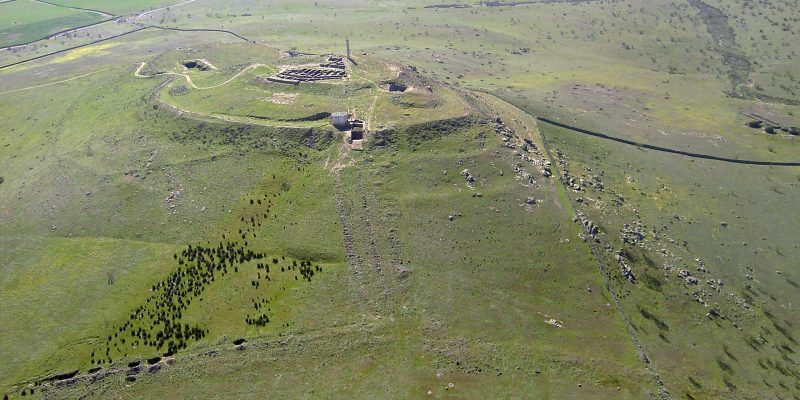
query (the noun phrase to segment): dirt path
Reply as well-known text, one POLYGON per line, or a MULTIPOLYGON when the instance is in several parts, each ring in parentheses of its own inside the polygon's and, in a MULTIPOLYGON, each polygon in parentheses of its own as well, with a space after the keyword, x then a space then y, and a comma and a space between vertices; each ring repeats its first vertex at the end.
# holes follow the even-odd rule
POLYGON ((367 304, 367 296, 362 277, 362 258, 355 252, 353 233, 351 225, 351 209, 346 202, 340 180, 337 176, 334 181, 334 187, 335 201, 340 220, 342 226, 343 242, 347 263, 350 268, 358 301, 363 304, 367 304))
MULTIPOLYGON (((314 127, 314 125, 289 125, 281 122, 284 121, 275 121, 272 123, 264 119, 259 119, 242 116, 198 112, 182 109, 174 105, 167 102, 156 94, 165 87, 174 83, 175 76, 180 75, 175 73, 171 78, 166 80, 155 88, 152 91, 151 99, 157 102, 173 112, 182 115, 188 115, 195 118, 202 119, 214 119, 230 123, 241 124, 267 126, 275 128, 298 129, 306 129, 314 127)), ((167 76, 165 74, 156 76, 167 76)))
POLYGON ((369 263, 373 269, 373 277, 378 281, 373 283, 383 291, 382 298, 382 302, 386 309, 386 313, 394 322, 396 319, 395 306, 392 297, 389 280, 386 269, 383 264, 382 258, 378 249, 377 238, 379 234, 388 231, 388 229, 374 229, 372 221, 380 222, 380 217, 375 213, 380 213, 379 205, 374 197, 368 198, 365 188, 364 182, 365 178, 363 169, 357 172, 358 183, 357 189, 361 202, 361 216, 360 220, 363 227, 364 234, 361 239, 366 242, 369 259, 369 263))
POLYGON ((147 63, 142 61, 134 72, 134 76, 141 78, 150 78, 160 76, 181 76, 185 78, 188 85, 195 89, 201 90, 205 90, 217 88, 229 84, 243 74, 252 69, 260 67, 269 66, 266 64, 254 63, 246 67, 227 80, 219 84, 206 87, 200 87, 195 84, 194 83, 189 75, 175 72, 168 72, 152 75, 144 75, 141 73, 147 63))
MULTIPOLYGON (((369 135, 370 129, 374 124, 374 114, 380 94, 380 88, 374 77, 370 77, 365 73, 364 75, 352 73, 352 66, 350 78, 364 81, 369 83, 374 88, 375 92, 371 104, 367 110, 364 118, 365 126, 365 133, 363 141, 367 140, 369 135)), ((329 169, 333 175, 338 175, 343 168, 352 165, 353 160, 350 155, 351 146, 344 141, 340 147, 337 159, 329 169)))
MULTIPOLYGON (((374 121, 374 112, 376 108, 377 102, 380 96, 381 92, 380 86, 378 82, 376 77, 371 75, 364 72, 364 75, 357 75, 351 73, 352 77, 363 80, 369 83, 374 88, 375 92, 372 103, 366 112, 366 117, 364 118, 365 124, 365 132, 368 136, 370 129, 373 125, 374 121)), ((390 66, 390 69, 394 70, 395 69, 390 66)), ((368 140, 367 139, 366 135, 364 140, 368 140)), ((398 71, 398 77, 399 75, 399 69, 398 71)))
POLYGON ((167 102, 156 94, 166 86, 171 86, 175 81, 175 77, 183 77, 192 88, 200 90, 206 90, 220 87, 229 84, 246 72, 252 69, 269 65, 265 64, 252 64, 244 68, 232 77, 221 83, 206 87, 200 87, 194 84, 189 75, 173 72, 168 72, 151 75, 143 75, 142 71, 148 63, 142 61, 133 73, 135 77, 144 79, 162 76, 170 76, 171 78, 167 80, 157 87, 153 92, 154 99, 164 106, 176 113, 184 114, 200 118, 207 118, 216 119, 231 123, 267 126, 278 128, 309 128, 315 126, 310 124, 293 125, 282 123, 280 120, 275 123, 269 123, 264 119, 260 119, 241 116, 200 112, 185 110, 167 102))
POLYGON ((82 78, 111 69, 111 67, 109 67, 78 76, 58 81, 37 85, 23 88, 0 92, 0 95, 35 89, 64 83, 82 78))
POLYGON ((344 183, 341 175, 334 175, 334 197, 342 226, 343 244, 351 278, 351 286, 355 288, 356 299, 371 319, 388 319, 396 335, 394 342, 399 352, 405 353, 409 345, 400 323, 395 299, 400 289, 399 269, 395 259, 400 260, 400 244, 397 238, 387 233, 393 230, 375 193, 369 190, 369 173, 360 169, 354 169, 347 175, 353 178, 344 183), (386 262, 383 257, 389 257, 386 262))
MULTIPOLYGON (((214 119, 230 123, 239 124, 255 125, 266 126, 275 128, 298 129, 298 128, 307 129, 312 126, 306 125, 289 125, 278 123, 269 123, 262 119, 249 118, 249 117, 220 114, 196 112, 182 109, 165 101, 160 96, 155 96, 154 100, 176 114, 187 115, 200 119, 214 119)), ((153 92, 157 92, 169 84, 174 82, 170 80, 166 80, 163 84, 159 85, 153 92)))
POLYGON ((134 16, 135 19, 137 19, 153 13, 168 9, 172 7, 176 7, 181 6, 198 0, 188 0, 179 3, 163 7, 145 12, 134 16))

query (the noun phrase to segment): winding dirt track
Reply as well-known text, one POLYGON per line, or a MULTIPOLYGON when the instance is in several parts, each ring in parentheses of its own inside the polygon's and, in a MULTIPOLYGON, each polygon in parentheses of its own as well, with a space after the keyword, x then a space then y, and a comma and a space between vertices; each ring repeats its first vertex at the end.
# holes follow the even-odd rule
POLYGON ((95 71, 85 74, 62 80, 23 88, 0 92, 0 95, 8 94, 18 92, 50 86, 59 84, 75 80, 82 78, 111 69, 111 67, 106 68, 95 71))
POLYGON ((160 11, 165 10, 172 7, 176 7, 196 1, 197 0, 188 0, 183 2, 163 7, 149 11, 136 15, 135 18, 140 18, 147 15, 160 11))
POLYGON ((154 100, 175 112, 200 118, 211 118, 231 123, 269 126, 275 128, 287 128, 289 129, 302 128, 306 129, 312 126, 308 124, 287 124, 286 121, 272 120, 268 122, 264 120, 247 116, 242 116, 199 112, 183 109, 169 103, 155 94, 166 86, 172 85, 177 77, 183 77, 192 88, 200 90, 206 90, 220 87, 229 84, 246 72, 252 69, 270 65, 264 64, 252 64, 244 68, 232 77, 221 83, 206 87, 200 87, 195 84, 188 75, 174 72, 168 72, 152 75, 145 75, 141 73, 147 63, 142 61, 133 73, 137 78, 151 78, 163 76, 171 77, 154 89, 154 100))
POLYGON ((246 72, 252 69, 269 65, 266 64, 255 63, 249 65, 227 80, 219 84, 206 87, 200 87, 195 84, 194 83, 189 75, 175 72, 168 72, 152 75, 144 75, 141 73, 142 69, 146 66, 147 62, 141 62, 133 74, 139 78, 150 78, 160 76, 181 76, 185 78, 188 85, 195 89, 202 90, 206 90, 221 87, 233 81, 246 72))

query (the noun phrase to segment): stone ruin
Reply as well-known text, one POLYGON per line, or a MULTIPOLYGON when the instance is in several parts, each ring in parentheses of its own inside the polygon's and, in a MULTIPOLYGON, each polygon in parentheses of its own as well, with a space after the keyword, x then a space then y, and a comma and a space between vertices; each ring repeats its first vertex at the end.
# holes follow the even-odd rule
POLYGON ((348 144, 350 144, 351 149, 356 150, 363 150, 363 144, 365 132, 365 122, 362 120, 353 118, 348 121, 349 130, 346 134, 346 140, 348 144))
POLYGON ((302 82, 313 82, 325 80, 336 80, 345 78, 347 76, 345 64, 342 57, 334 56, 329 56, 325 63, 322 63, 315 67, 301 67, 289 69, 281 72, 276 75, 268 77, 267 80, 272 82, 281 83, 292 84, 296 85, 302 82))
POLYGON ((324 63, 320 64, 320 67, 325 68, 331 68, 336 69, 345 70, 345 65, 344 61, 342 57, 333 56, 329 56, 326 63, 324 63))
POLYGON ((364 121, 357 119, 353 119, 350 124, 351 126, 351 140, 363 140, 365 127, 364 126, 364 121))
POLYGON ((200 59, 192 59, 194 60, 189 60, 182 63, 183 66, 188 69, 197 69, 201 71, 206 72, 215 69, 208 61, 200 59))

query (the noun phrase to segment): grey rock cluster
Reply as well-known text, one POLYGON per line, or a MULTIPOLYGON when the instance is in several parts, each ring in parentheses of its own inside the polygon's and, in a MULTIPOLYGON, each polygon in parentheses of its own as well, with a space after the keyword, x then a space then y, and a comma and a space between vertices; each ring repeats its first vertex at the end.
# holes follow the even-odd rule
POLYGON ((467 186, 474 189, 476 180, 475 180, 474 176, 470 173, 469 169, 464 169, 461 173, 461 174, 465 179, 467 183, 467 186))

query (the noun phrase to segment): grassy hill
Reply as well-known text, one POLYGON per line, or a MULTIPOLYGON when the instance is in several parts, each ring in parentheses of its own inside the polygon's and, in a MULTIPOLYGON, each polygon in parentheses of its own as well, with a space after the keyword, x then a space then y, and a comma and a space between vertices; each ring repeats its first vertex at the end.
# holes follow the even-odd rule
MULTIPOLYGON (((791 2, 683 1, 462 3, 341 1, 317 3, 198 0, 87 29, 81 34, 0 52, 0 70, 0 271, 0 344, 6 361, 0 368, 0 393, 11 398, 293 397, 418 398, 704 398, 782 399, 799 397, 796 243, 798 167, 751 166, 670 154, 593 137, 535 120, 537 116, 624 139, 682 151, 743 160, 796 161, 800 120, 794 79, 798 9, 791 2), (347 37, 354 51, 346 79, 289 85, 265 79, 282 70, 324 63, 328 53, 341 54, 347 37), (329 122, 328 113, 351 110, 368 125, 364 151, 355 151, 329 122), (203 60, 214 68, 188 68, 189 60, 203 60)), ((20 20, 33 39, 62 26, 43 14, 20 10, 4 15, 8 25, 20 20)), ((123 14, 165 6, 151 2, 53 1, 59 4, 123 14)), ((83 11, 17 0, 0 8, 43 7, 75 17, 83 11)))

